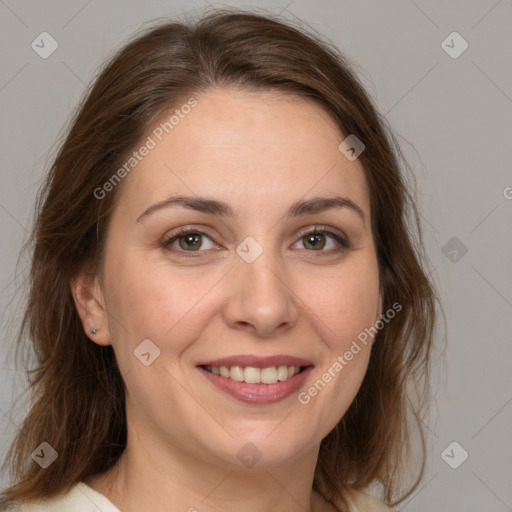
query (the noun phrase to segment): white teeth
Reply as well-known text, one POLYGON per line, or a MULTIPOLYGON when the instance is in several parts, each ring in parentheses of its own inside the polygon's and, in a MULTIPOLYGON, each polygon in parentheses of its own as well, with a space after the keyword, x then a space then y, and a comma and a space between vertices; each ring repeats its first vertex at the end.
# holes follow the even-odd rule
POLYGON ((244 381, 247 383, 260 383, 261 371, 259 368, 250 367, 246 367, 244 371, 244 381))
POLYGON ((283 381, 287 379, 288 377, 288 371, 287 366, 283 365, 281 365, 280 367, 279 365, 277 372, 279 381, 283 381))
POLYGON ((276 383, 278 380, 278 372, 275 366, 274 367, 270 367, 261 369, 261 380, 260 378, 261 383, 268 384, 276 383))
POLYGON ((230 370, 230 378, 234 380, 242 382, 243 380, 244 382, 244 371, 242 367, 240 366, 232 366, 230 370))
POLYGON ((281 365, 278 367, 274 366, 263 368, 235 366, 230 367, 226 366, 214 367, 216 366, 207 366, 206 369, 215 375, 233 379, 240 382, 255 384, 261 383, 266 384, 272 384, 289 379, 300 372, 300 366, 291 366, 281 365))

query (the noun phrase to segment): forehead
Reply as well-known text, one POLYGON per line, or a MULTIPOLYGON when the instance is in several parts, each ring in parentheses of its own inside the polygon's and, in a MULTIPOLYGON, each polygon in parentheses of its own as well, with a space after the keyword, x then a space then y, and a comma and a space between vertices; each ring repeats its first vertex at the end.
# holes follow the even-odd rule
POLYGON ((358 160, 349 161, 337 148, 345 136, 328 113, 314 102, 301 98, 268 91, 243 91, 231 89, 216 89, 192 97, 194 101, 185 101, 160 117, 140 144, 152 147, 134 168, 124 185, 122 204, 133 214, 152 203, 178 193, 213 196, 232 203, 238 211, 251 206, 266 209, 284 207, 290 202, 309 195, 332 195, 340 193, 357 201, 365 211, 369 208, 364 169, 358 160))

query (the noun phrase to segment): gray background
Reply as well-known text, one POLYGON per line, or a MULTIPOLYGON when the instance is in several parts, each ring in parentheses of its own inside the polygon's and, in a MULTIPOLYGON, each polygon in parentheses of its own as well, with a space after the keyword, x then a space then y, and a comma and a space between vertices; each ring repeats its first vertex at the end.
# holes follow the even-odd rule
MULTIPOLYGON (((441 2, 402 0, 384 2, 327 0, 284 0, 252 4, 232 2, 210 5, 262 7, 291 19, 300 18, 330 39, 357 63, 362 79, 398 135, 416 176, 431 274, 440 290, 447 318, 445 360, 437 351, 433 385, 437 401, 428 424, 429 459, 426 474, 418 489, 397 509, 409 512, 438 511, 493 512, 512 511, 512 390, 510 383, 512 315, 511 238, 512 189, 511 150, 512 73, 511 0, 441 2), (455 30, 469 43, 468 49, 457 58, 450 57, 440 44, 455 30), (446 463, 460 463, 464 449, 470 456, 455 470, 446 463), (459 445, 445 450, 455 440, 459 445)), ((13 330, 20 312, 17 302, 28 260, 16 261, 32 220, 34 198, 69 116, 102 61, 143 23, 165 16, 197 12, 207 2, 111 0, 33 1, 0 0, 1 73, 0 84, 1 133, 0 212, 0 288, 2 369, 0 375, 0 456, 4 455, 23 414, 23 407, 12 408, 13 399, 23 387, 22 373, 12 363, 13 330), (50 33, 60 46, 48 59, 42 59, 30 46, 42 31, 50 33)), ((447 39, 453 51, 462 48, 457 40, 447 39)))

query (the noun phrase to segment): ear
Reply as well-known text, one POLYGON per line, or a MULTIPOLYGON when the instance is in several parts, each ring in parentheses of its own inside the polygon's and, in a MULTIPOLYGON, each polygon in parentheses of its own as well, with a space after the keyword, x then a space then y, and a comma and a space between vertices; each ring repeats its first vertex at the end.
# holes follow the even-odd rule
POLYGON ((70 286, 77 311, 81 319, 83 327, 88 337, 93 341, 99 345, 106 346, 111 344, 111 339, 108 327, 108 322, 103 293, 97 277, 94 277, 84 271, 82 271, 70 279, 70 286), (89 330, 93 328, 97 330, 96 334, 91 334, 89 330))

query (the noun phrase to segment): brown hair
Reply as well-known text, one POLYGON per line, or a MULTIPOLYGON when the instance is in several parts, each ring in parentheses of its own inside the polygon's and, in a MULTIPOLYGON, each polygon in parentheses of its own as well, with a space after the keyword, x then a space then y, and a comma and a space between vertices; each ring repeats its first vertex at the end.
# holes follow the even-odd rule
POLYGON ((38 197, 35 225, 30 239, 33 249, 27 304, 18 337, 18 347, 28 341, 36 355, 37 367, 29 371, 30 409, 3 465, 10 465, 13 485, 0 494, 0 505, 54 496, 80 481, 111 468, 126 446, 124 386, 111 346, 102 347, 88 340, 76 310, 69 285, 71 277, 84 268, 101 273, 106 228, 121 185, 98 200, 93 192, 107 182, 160 116, 192 94, 198 94, 213 86, 272 90, 312 99, 327 110, 345 135, 354 134, 367 147, 359 157, 364 168, 370 195, 371 219, 379 266, 384 312, 397 302, 403 310, 377 334, 364 380, 354 402, 334 429, 322 440, 313 487, 341 510, 348 509, 343 490, 362 488, 373 482, 381 483, 385 501, 396 504, 418 486, 425 464, 425 441, 420 422, 428 408, 430 355, 435 325, 437 294, 424 269, 425 258, 417 209, 401 169, 408 167, 386 121, 380 116, 343 54, 317 36, 266 15, 228 10, 214 10, 195 23, 166 22, 150 28, 126 45, 110 60, 79 107, 38 197), (404 472, 404 457, 410 453, 411 428, 406 414, 411 408, 420 433, 422 456, 418 478, 396 502, 399 478, 404 472), (29 456, 41 442, 48 442, 58 453, 58 460, 43 470, 29 456), (408 387, 412 382, 417 400, 411 401, 408 387))

